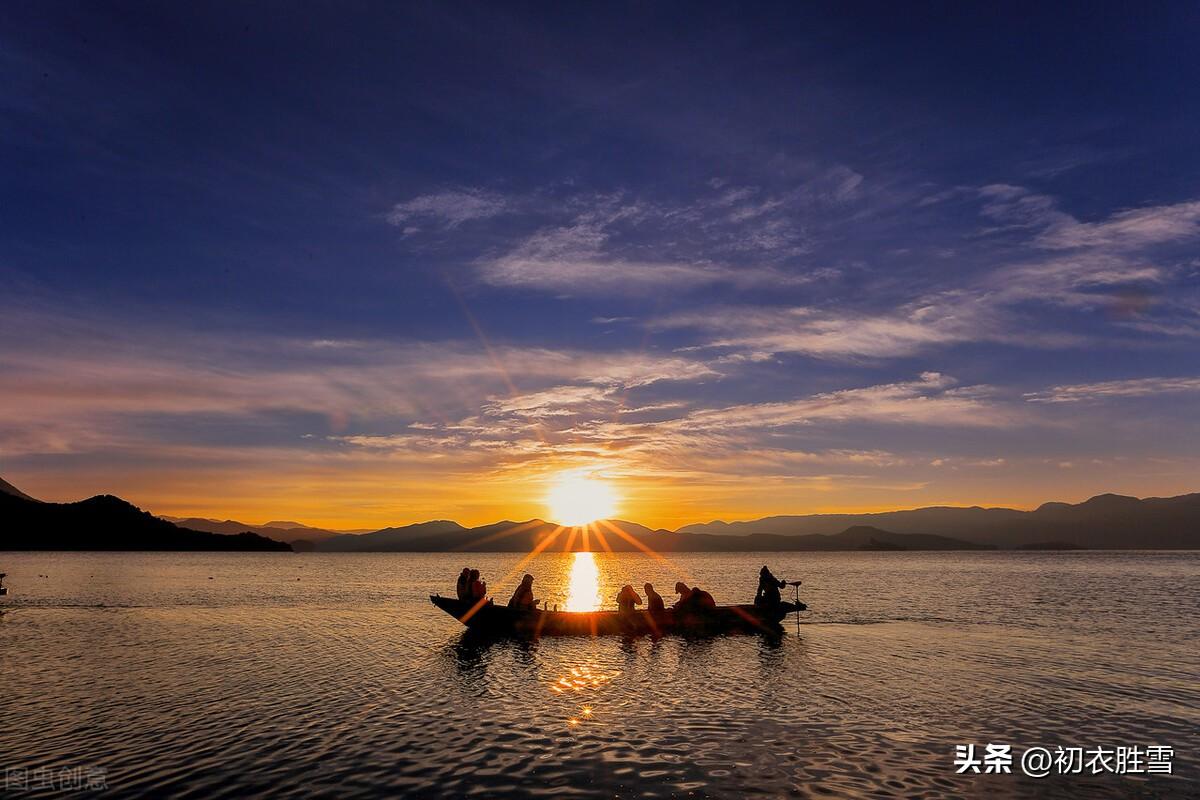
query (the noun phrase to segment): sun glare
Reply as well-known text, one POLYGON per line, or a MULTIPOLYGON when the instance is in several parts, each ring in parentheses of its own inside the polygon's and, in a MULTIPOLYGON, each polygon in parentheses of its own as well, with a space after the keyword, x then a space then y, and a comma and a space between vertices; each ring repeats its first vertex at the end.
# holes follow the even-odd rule
POLYGON ((553 521, 565 526, 583 525, 598 520, 612 517, 616 513, 617 497, 609 483, 586 473, 572 472, 560 476, 552 486, 546 498, 546 503, 553 521))

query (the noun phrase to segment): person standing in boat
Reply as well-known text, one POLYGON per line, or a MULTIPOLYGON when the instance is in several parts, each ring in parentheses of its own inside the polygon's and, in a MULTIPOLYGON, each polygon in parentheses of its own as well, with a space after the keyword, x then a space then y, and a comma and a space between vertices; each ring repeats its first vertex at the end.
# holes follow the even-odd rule
POLYGON ((465 566, 457 579, 456 586, 457 599, 461 602, 470 602, 472 598, 471 589, 471 570, 465 566))
POLYGON ((642 599, 630 584, 627 584, 622 587, 617 597, 618 612, 622 614, 632 614, 635 610, 634 605, 642 605, 642 599))
POLYGON ((665 613, 665 604, 662 596, 655 591, 652 583, 645 583, 644 590, 646 595, 647 611, 653 616, 665 613))
POLYGON ((759 583, 754 602, 755 606, 776 607, 782 603, 780 589, 786 586, 786 581, 776 579, 765 564, 760 571, 759 583))
POLYGON ((520 610, 535 610, 538 602, 533 595, 532 586, 534 578, 529 574, 525 574, 521 582, 514 592, 508 603, 509 608, 520 610))

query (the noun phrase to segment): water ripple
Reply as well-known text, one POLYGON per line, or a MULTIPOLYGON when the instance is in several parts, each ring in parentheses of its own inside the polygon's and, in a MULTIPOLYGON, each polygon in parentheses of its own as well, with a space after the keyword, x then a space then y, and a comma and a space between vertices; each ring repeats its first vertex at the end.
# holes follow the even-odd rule
MULTIPOLYGON (((916 797, 1185 797, 1200 794, 1195 763, 1200 725, 1197 652, 1200 569, 1198 554, 888 554, 771 555, 777 573, 802 577, 813 613, 798 637, 622 638, 491 641, 467 634, 423 597, 446 588, 461 566, 458 556, 138 554, 3 554, 13 592, 0 619, 1 768, 100 766, 107 770, 109 796, 242 797, 916 797), (1177 748, 1175 777, 1076 776, 1035 781, 1018 776, 958 776, 951 764, 956 743, 1078 746, 1168 744, 1177 748)), ((606 598, 625 582, 670 584, 683 573, 727 602, 751 593, 758 560, 728 554, 677 556, 667 565, 630 555, 596 557, 606 598)), ((533 563, 544 597, 565 596, 565 560, 551 555, 533 563)), ((472 564, 497 577, 510 573, 516 557, 471 554, 472 564)))

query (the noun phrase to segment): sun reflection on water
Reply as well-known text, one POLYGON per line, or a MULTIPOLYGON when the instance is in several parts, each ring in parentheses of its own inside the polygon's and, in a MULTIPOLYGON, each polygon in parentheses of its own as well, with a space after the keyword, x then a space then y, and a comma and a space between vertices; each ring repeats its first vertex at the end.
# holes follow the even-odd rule
MULTIPOLYGON (((560 676, 556 682, 549 687, 554 693, 572 692, 599 689, 621 675, 620 671, 606 671, 591 665, 570 668, 565 674, 560 676)), ((593 707, 587 705, 583 711, 583 716, 590 716, 593 712, 593 707)))
POLYGON ((570 571, 568 593, 565 603, 565 610, 574 612, 599 610, 603 603, 600 593, 600 575, 593 552, 575 552, 570 571))

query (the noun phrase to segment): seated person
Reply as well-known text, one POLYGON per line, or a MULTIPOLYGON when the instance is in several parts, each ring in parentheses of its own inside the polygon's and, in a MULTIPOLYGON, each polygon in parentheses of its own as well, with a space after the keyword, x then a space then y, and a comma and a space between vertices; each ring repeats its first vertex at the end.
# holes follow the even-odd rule
POLYGON ((487 593, 486 583, 480 579, 480 572, 475 569, 471 569, 469 575, 470 595, 468 599, 474 602, 485 600, 487 593))
POLYGON ((693 608, 704 610, 711 610, 717 608, 715 600, 711 594, 697 586, 691 589, 690 603, 693 608))
POLYGON ((521 582, 514 592, 507 604, 509 608, 520 610, 535 610, 538 602, 533 596, 532 585, 534 578, 529 574, 525 574, 521 582))
POLYGON ((673 607, 676 609, 687 609, 691 604, 692 590, 684 583, 681 581, 675 584, 675 591, 679 596, 679 600, 676 601, 673 607))
POLYGON ((621 589, 616 599, 619 613, 626 614, 630 614, 634 612, 634 605, 642 605, 642 599, 636 592, 630 584, 626 584, 621 589))
POLYGON ((462 602, 467 602, 471 600, 471 580, 469 568, 464 567, 457 579, 456 584, 456 591, 457 599, 462 602))
POLYGON ((777 606, 781 603, 780 589, 786 586, 786 581, 776 579, 765 564, 760 571, 759 583, 754 602, 755 605, 772 607, 777 606))
POLYGON ((643 584, 646 595, 647 611, 652 615, 657 615, 665 612, 665 604, 663 598, 654 589, 652 583, 643 584))

